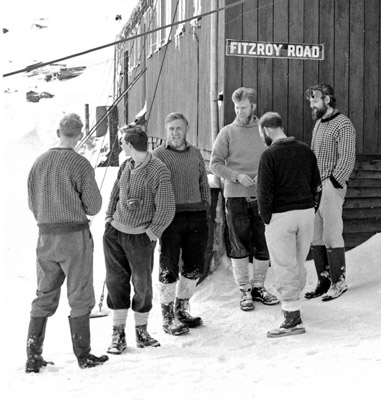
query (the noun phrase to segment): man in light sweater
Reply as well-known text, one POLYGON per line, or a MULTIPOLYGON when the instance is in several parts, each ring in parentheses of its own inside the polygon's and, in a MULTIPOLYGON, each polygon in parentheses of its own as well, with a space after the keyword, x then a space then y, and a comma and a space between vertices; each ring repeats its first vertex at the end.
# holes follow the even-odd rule
POLYGON ((230 256, 232 261, 233 272, 236 283, 241 293, 240 308, 244 311, 254 310, 254 300, 269 305, 279 304, 279 300, 265 289, 264 285, 269 265, 269 256, 264 233, 264 225, 258 213, 256 182, 260 157, 265 147, 259 134, 257 117, 255 116, 256 104, 256 93, 254 89, 242 87, 234 92, 232 96, 236 114, 236 119, 220 131, 213 146, 210 164, 211 172, 224 179, 224 195, 226 199, 226 214, 231 250, 230 256), (253 280, 250 282, 249 262, 253 257, 253 280))
POLYGON ((107 305, 113 312, 113 326, 112 341, 107 351, 112 354, 122 354, 127 348, 125 329, 128 311, 131 307, 134 312, 136 343, 139 348, 160 346, 159 342, 150 336, 147 330, 147 325, 149 313, 152 308, 152 275, 155 244, 174 217, 175 211, 175 202, 170 177, 170 173, 166 166, 159 160, 153 157, 147 150, 148 137, 142 127, 137 125, 121 128, 124 135, 121 141, 121 145, 128 159, 120 166, 117 178, 112 189, 110 200, 106 214, 106 225, 103 240, 106 267, 107 305), (132 288, 131 283, 135 289, 131 300, 132 288))
POLYGON ((161 238, 159 285, 163 318, 163 328, 166 333, 174 335, 180 335, 188 332, 190 328, 196 327, 204 323, 200 317, 193 317, 190 313, 189 301, 193 294, 199 278, 203 271, 205 251, 208 237, 207 212, 210 205, 210 191, 203 157, 197 148, 186 141, 186 136, 189 129, 188 121, 182 113, 170 113, 165 120, 165 127, 167 135, 167 144, 154 150, 153 156, 158 158, 167 166, 171 173, 171 180, 174 192, 176 204, 176 213, 173 221, 164 232, 161 238), (179 266, 181 252, 182 266, 179 266))
POLYGON ((97 357, 90 353, 90 337, 89 316, 95 304, 93 284, 93 241, 89 227, 87 215, 94 216, 101 210, 102 198, 95 179, 94 171, 87 159, 73 150, 82 136, 82 123, 78 114, 68 114, 60 121, 57 133, 60 145, 49 150, 37 158, 28 176, 28 194, 29 208, 33 213, 39 228, 38 242, 36 251, 37 271, 37 297, 33 300, 27 342, 27 352, 26 373, 37 372, 49 363, 43 359, 42 355, 47 319, 55 313, 59 304, 61 288, 66 278, 67 284, 67 293, 70 310, 69 322, 74 353, 80 368, 88 368, 103 364, 109 358, 105 356, 97 357))

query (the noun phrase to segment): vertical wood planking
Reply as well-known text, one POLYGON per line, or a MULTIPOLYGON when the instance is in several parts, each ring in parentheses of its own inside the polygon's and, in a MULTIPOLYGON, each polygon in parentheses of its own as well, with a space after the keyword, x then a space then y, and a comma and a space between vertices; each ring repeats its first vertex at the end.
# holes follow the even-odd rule
POLYGON ((375 152, 378 147, 378 136, 375 132, 379 126, 379 76, 379 55, 380 47, 379 43, 380 37, 380 4, 379 0, 367 0, 365 3, 365 63, 364 67, 365 71, 364 102, 364 154, 371 154, 375 152))
POLYGON ((322 0, 320 3, 320 16, 319 20, 320 24, 320 37, 321 43, 325 44, 325 59, 319 62, 319 82, 324 82, 334 86, 334 33, 335 35, 334 26, 334 22, 335 0, 322 0))
MULTIPOLYGON (((304 97, 304 92, 310 87, 318 83, 319 81, 319 62, 312 60, 306 60, 304 63, 303 95, 303 112, 304 116, 303 125, 303 136, 302 138, 304 142, 310 145, 312 136, 312 131, 314 123, 311 117, 311 111, 309 103, 304 97)), ((321 44, 319 34, 319 1, 313 0, 306 0, 304 6, 304 42, 310 44, 321 44)))
POLYGON ((349 2, 346 0, 336 0, 335 5, 335 44, 334 63, 335 67, 334 72, 334 91, 337 101, 338 107, 343 114, 348 115, 349 75, 349 2))
MULTIPOLYGON (((231 99, 231 95, 234 91, 236 89, 242 86, 242 57, 232 56, 226 56, 225 73, 225 91, 224 89, 225 124, 231 123, 235 117, 234 108, 231 99)), ((225 13, 226 18, 225 23, 226 35, 226 39, 242 40, 242 15, 243 9, 242 5, 240 5, 226 10, 225 13)), ((234 0, 225 0, 226 5, 234 3, 234 0)))
MULTIPOLYGON (((258 58, 258 115, 261 116, 264 112, 271 111, 273 107, 272 97, 273 87, 272 83, 273 69, 273 59, 258 58)), ((273 41, 273 0, 258 0, 258 41, 271 42, 273 41)))
MULTIPOLYGON (((290 78, 288 101, 289 99, 289 134, 295 137, 299 140, 303 140, 303 113, 304 103, 303 70, 303 60, 289 60, 289 80, 290 78)), ((303 0, 295 0, 290 3, 289 16, 289 43, 303 43, 303 15, 304 13, 303 0)))
MULTIPOLYGON (((273 82, 273 110, 279 113, 281 116, 286 133, 288 132, 288 83, 289 85, 288 76, 288 59, 274 59, 273 82)), ((274 41, 279 42, 288 43, 288 28, 289 6, 289 1, 285 1, 274 4, 274 41)))
POLYGON ((348 116, 351 120, 356 130, 356 141, 357 153, 363 153, 363 134, 364 112, 364 4, 365 0, 359 0, 350 2, 350 30, 349 34, 350 44, 350 55, 349 60, 350 66, 349 75, 348 116))

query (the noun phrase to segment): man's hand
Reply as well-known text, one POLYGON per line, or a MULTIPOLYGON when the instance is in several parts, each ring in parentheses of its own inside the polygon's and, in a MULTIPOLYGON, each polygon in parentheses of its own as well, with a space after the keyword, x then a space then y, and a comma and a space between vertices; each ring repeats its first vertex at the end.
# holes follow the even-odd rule
POLYGON ((254 180, 247 175, 245 174, 238 174, 237 178, 238 182, 242 184, 243 186, 247 187, 255 184, 255 180, 254 180))

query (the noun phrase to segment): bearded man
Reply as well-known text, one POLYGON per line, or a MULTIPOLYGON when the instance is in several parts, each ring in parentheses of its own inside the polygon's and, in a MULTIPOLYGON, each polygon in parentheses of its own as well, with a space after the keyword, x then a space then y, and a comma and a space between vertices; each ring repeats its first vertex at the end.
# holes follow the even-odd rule
POLYGON ((235 120, 220 131, 213 146, 210 164, 210 168, 213 173, 223 179, 226 202, 226 214, 231 250, 230 255, 235 281, 241 293, 240 308, 244 311, 254 310, 254 301, 260 301, 267 305, 279 304, 279 300, 265 289, 264 285, 269 265, 269 256, 264 233, 264 224, 258 212, 256 181, 260 157, 265 148, 259 133, 258 120, 255 114, 256 106, 256 93, 254 89, 242 87, 233 92, 232 97, 236 115, 235 120), (250 280, 250 261, 253 260, 252 280, 250 280))
POLYGON ((316 156, 322 182, 322 196, 319 208, 315 216, 314 227, 314 235, 311 248, 317 274, 318 282, 315 290, 306 293, 305 298, 309 299, 322 296, 323 301, 331 300, 340 296, 348 290, 348 286, 345 280, 346 269, 343 230, 342 209, 347 189, 347 184, 355 163, 356 141, 356 132, 350 120, 336 109, 336 101, 332 87, 324 82, 310 88, 306 91, 305 95, 310 104, 313 118, 316 122, 313 130, 311 147, 316 156))

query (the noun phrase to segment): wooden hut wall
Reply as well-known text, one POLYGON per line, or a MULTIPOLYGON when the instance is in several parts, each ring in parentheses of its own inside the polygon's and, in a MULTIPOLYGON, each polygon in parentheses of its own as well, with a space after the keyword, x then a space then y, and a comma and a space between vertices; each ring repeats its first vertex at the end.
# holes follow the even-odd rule
MULTIPOLYGON (((311 119, 309 104, 304 98, 304 92, 310 86, 320 82, 330 83, 334 88, 339 110, 348 116, 353 122, 357 132, 357 155, 381 156, 381 53, 380 0, 285 0, 281 1, 267 0, 251 0, 226 11, 225 32, 226 39, 298 43, 325 44, 325 59, 321 61, 269 59, 242 57, 226 57, 225 68, 225 123, 230 123, 234 118, 234 110, 230 100, 232 92, 240 86, 250 86, 257 90, 259 115, 271 110, 280 112, 284 120, 287 133, 310 144, 313 123, 311 119)), ((233 4, 236 0, 226 0, 226 4, 233 4)))
MULTIPOLYGON (((145 67, 148 67, 145 73, 128 93, 128 102, 127 109, 124 114, 128 116, 128 122, 132 122, 135 116, 142 108, 147 100, 147 110, 146 115, 148 119, 147 130, 148 135, 160 138, 166 138, 163 127, 165 117, 168 113, 176 111, 184 114, 189 121, 190 129, 188 136, 189 142, 200 147, 207 160, 212 148, 210 121, 210 17, 206 16, 192 26, 188 21, 184 27, 184 32, 176 38, 175 33, 178 26, 173 27, 170 41, 159 49, 151 54, 148 45, 148 37, 145 49, 145 59, 138 65, 129 68, 128 83, 145 67)), ((221 12, 218 16, 219 42, 223 45, 218 47, 218 72, 219 90, 223 90, 224 58, 224 16, 221 12)), ((186 10, 185 19, 194 16, 193 1, 185 1, 186 10)), ((210 11, 210 0, 201 0, 201 12, 210 11)), ((147 22, 150 16, 145 14, 145 22, 143 26, 145 31, 156 28, 155 22, 151 25, 147 22)), ((123 47, 131 55, 133 51, 134 41, 128 41, 123 47)), ((172 0, 172 14, 175 9, 177 0, 172 0)), ((161 8, 165 7, 165 1, 163 0, 161 8)), ((152 7, 145 12, 152 13, 152 7)), ((224 1, 220 0, 219 5, 223 5, 224 1)), ((144 37, 135 40, 143 41, 144 37)), ((139 48, 145 48, 142 44, 139 48)))

